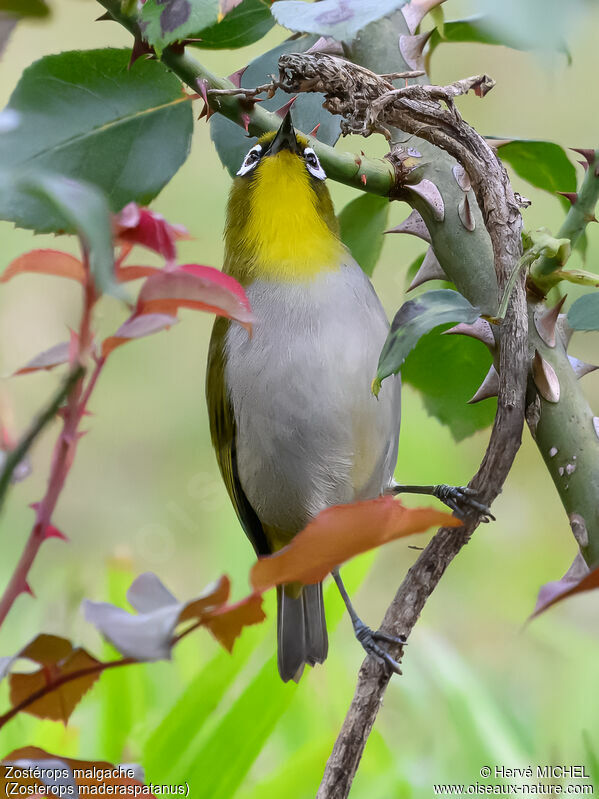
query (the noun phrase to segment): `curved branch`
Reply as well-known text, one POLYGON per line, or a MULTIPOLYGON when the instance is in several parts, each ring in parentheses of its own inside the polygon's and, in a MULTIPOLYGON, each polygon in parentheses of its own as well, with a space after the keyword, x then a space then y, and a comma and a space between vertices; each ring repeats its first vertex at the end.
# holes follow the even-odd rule
MULTIPOLYGON (((342 89, 348 82, 340 81, 335 95, 325 88, 327 107, 345 115, 354 132, 368 133, 388 125, 418 135, 456 158, 467 171, 491 239, 499 292, 503 291, 521 256, 521 219, 518 206, 504 168, 483 138, 461 118, 451 99, 462 90, 487 84, 486 80, 476 80, 443 88, 416 86, 389 91, 382 81, 379 99, 371 96, 362 107, 342 89)), ((478 489, 483 501, 490 505, 500 492, 521 442, 527 372, 527 317, 523 277, 517 283, 506 317, 499 330, 499 351, 500 383, 497 413, 486 454, 470 485, 478 489)), ((390 677, 386 668, 367 658, 361 668, 353 700, 326 767, 317 799, 342 799, 347 796, 390 677)), ((380 630, 389 634, 408 636, 428 599, 450 562, 470 538, 479 523, 471 522, 457 531, 446 528, 439 530, 408 573, 386 613, 380 630)), ((307 85, 303 69, 307 64, 313 73, 313 56, 285 57, 281 75, 296 88, 307 85)), ((344 62, 343 70, 351 72, 351 64, 344 62)), ((376 85, 374 74, 368 85, 376 85)))

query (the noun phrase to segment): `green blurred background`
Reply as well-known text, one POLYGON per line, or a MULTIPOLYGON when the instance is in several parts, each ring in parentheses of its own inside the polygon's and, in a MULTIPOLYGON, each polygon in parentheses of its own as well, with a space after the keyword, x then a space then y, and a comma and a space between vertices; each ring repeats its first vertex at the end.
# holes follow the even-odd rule
MULTIPOLYGON (((576 552, 567 519, 527 430, 523 446, 495 509, 497 523, 478 530, 427 604, 404 658, 404 676, 392 680, 353 789, 355 799, 432 795, 432 783, 477 782, 481 766, 591 762, 590 753, 599 742, 599 716, 596 699, 599 616, 599 594, 575 597, 526 626, 540 584, 561 577, 576 552)), ((64 635, 98 653, 109 653, 78 608, 83 597, 125 604, 126 586, 139 572, 154 570, 180 598, 190 598, 223 572, 231 575, 235 599, 246 594, 253 555, 227 498, 210 445, 203 385, 206 354, 212 318, 189 310, 173 330, 120 348, 111 358, 92 401, 88 429, 53 520, 72 540, 45 544, 30 577, 37 599, 20 597, 1 633, 0 655, 12 654, 40 631, 64 635)), ((189 780, 191 797, 308 797, 313 795, 352 694, 362 654, 333 590, 326 601, 332 629, 329 660, 293 686, 279 683, 274 664, 274 597, 268 597, 268 623, 245 632, 232 657, 220 652, 208 633, 198 632, 178 647, 173 662, 134 667, 105 675, 77 709, 68 727, 20 715, 0 733, 0 754, 30 743, 60 754, 118 761, 142 761, 154 782, 189 780)), ((484 101, 469 97, 459 101, 462 112, 481 133, 554 141, 566 146, 597 147, 597 4, 590 4, 567 37, 574 62, 556 53, 529 53, 478 45, 444 45, 434 53, 431 78, 440 83, 487 71, 498 84, 484 101)), ((180 261, 221 266, 223 249, 222 230, 229 183, 202 121, 197 124, 191 157, 152 206, 171 221, 185 225, 194 238, 179 245, 180 261)), ((0 290, 0 373, 7 376, 40 351, 64 339, 79 318, 79 288, 62 279, 24 275, 0 290)), ((24 67, 41 56, 63 50, 130 45, 128 34, 116 24, 92 22, 102 10, 90 0, 55 0, 49 22, 19 24, 0 63, 0 102, 5 104, 24 67)), ((405 388, 398 477, 405 482, 465 484, 475 470, 486 445, 488 430, 456 445, 447 430, 427 415, 416 392, 405 388)), ((360 613, 376 627, 402 578, 428 536, 389 545, 379 554, 361 557, 345 569, 360 613)), ((34 518, 28 507, 43 491, 55 428, 33 450, 33 476, 14 487, 2 519, 0 577, 6 582, 34 518)), ((422 250, 422 243, 404 236, 387 238, 373 280, 390 316, 403 301, 406 267, 422 250)), ((21 430, 57 384, 60 375, 42 373, 0 381, 1 410, 21 430)), ((75 251, 73 241, 35 235, 0 223, 0 270, 28 248, 53 246, 75 251)), ((197 57, 216 73, 229 74, 284 38, 286 31, 275 27, 261 43, 233 52, 198 52, 197 57)), ((534 201, 525 214, 525 226, 558 228, 563 214, 558 201, 515 178, 514 188, 534 201)), ((98 330, 109 334, 125 317, 125 308, 107 297, 98 308, 98 330)), ((577 333, 571 353, 592 361, 597 339, 577 333)), ((451 0, 444 6, 448 19, 476 10, 477 4, 451 0)), ((382 154, 382 142, 342 141, 340 147, 382 154)), ((599 234, 592 228, 586 269, 596 268, 599 234)), ((338 210, 354 195, 350 188, 330 186, 338 210)), ((599 404, 599 375, 584 378, 590 401, 599 404)), ((406 205, 394 203, 389 220, 395 225, 409 213, 406 205)), ((140 249, 131 262, 153 262, 140 249)), ((464 386, 465 400, 477 386, 464 386)))

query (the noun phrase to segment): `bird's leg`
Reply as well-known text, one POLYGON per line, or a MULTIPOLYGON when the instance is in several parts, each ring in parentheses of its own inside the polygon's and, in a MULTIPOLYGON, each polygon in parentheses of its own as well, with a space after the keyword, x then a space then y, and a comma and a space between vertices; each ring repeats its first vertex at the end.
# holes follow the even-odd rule
POLYGON ((450 508, 461 518, 473 515, 480 515, 480 521, 486 523, 495 519, 489 507, 475 499, 478 493, 476 489, 468 487, 456 487, 443 484, 428 486, 399 485, 394 484, 390 490, 392 494, 408 493, 425 494, 435 496, 450 508))
POLYGON ((396 637, 378 631, 374 631, 363 622, 358 616, 346 590, 338 569, 331 571, 351 619, 356 637, 368 655, 372 656, 379 662, 383 663, 393 672, 401 674, 400 664, 377 642, 390 643, 404 647, 407 641, 404 636, 396 637))

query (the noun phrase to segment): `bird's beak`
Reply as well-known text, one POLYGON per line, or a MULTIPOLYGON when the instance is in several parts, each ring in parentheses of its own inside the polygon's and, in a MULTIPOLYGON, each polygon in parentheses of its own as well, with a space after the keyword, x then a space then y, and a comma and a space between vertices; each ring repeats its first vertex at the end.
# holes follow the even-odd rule
POLYGON ((295 131, 292 123, 290 110, 288 111, 277 133, 265 155, 274 155, 285 149, 295 153, 299 153, 295 131))

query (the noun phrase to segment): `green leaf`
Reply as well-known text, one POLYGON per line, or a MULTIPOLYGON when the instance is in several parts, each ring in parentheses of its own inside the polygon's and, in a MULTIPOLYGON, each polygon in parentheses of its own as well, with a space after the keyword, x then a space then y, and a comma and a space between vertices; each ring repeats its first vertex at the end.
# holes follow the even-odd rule
POLYGON ((599 330, 599 293, 590 293, 582 296, 575 301, 569 310, 567 318, 569 324, 573 329, 586 331, 595 330, 599 330))
POLYGON ((545 190, 558 197, 564 208, 569 209, 570 204, 567 199, 555 194, 559 192, 575 192, 577 185, 575 167, 569 159, 561 146, 551 142, 527 140, 512 140, 498 147, 498 154, 502 161, 507 162, 518 175, 536 187, 545 190))
MULTIPOLYGON (((508 30, 500 30, 494 23, 491 17, 482 14, 478 14, 463 19, 444 21, 442 32, 437 26, 433 31, 429 39, 428 50, 429 57, 441 43, 478 43, 492 45, 500 45, 520 50, 527 50, 532 46, 530 42, 508 30)), ((568 53, 565 44, 562 40, 558 46, 558 50, 568 53)))
MULTIPOLYGON (((53 216, 58 220, 58 230, 76 231, 89 255, 90 269, 99 292, 109 293, 120 298, 125 296, 122 289, 114 280, 114 253, 112 239, 112 222, 107 202, 101 191, 95 186, 60 176, 45 173, 27 175, 16 180, 17 193, 25 197, 31 195, 39 201, 41 213, 49 206, 46 215, 53 216)), ((0 193, 0 203, 4 196, 0 193)))
POLYGON ((339 216, 341 239, 366 274, 371 276, 378 260, 383 246, 383 233, 386 228, 389 208, 389 202, 387 198, 367 194, 363 194, 357 198, 351 201, 344 207, 339 216))
POLYGON ((194 799, 230 799, 243 782, 246 775, 274 729, 275 725, 288 707, 299 686, 295 683, 282 683, 277 671, 276 655, 268 660, 242 693, 201 748, 194 755, 186 770, 185 779, 193 788, 194 799))
POLYGON ((35 17, 39 18, 47 16, 51 11, 44 0, 0 0, 0 13, 5 13, 15 15, 21 17, 35 17))
POLYGON ((304 32, 333 37, 338 41, 350 43, 366 25, 392 13, 401 7, 408 0, 342 0, 322 0, 318 3, 308 3, 303 0, 280 0, 272 6, 272 13, 279 24, 295 32, 304 32))
POLYGON ((275 24, 271 13, 269 0, 244 0, 224 17, 221 21, 194 33, 192 38, 198 38, 202 41, 191 42, 191 46, 206 49, 232 49, 247 46, 261 39, 275 24))
MULTIPOLYGON (((132 200, 146 206, 181 167, 189 152, 193 122, 191 104, 182 93, 180 82, 158 62, 140 60, 128 71, 129 50, 105 49, 101 50, 67 52, 42 58, 26 69, 11 97, 8 107, 20 115, 19 127, 0 136, 0 167, 46 170, 95 184, 107 194, 112 211, 117 211, 132 200)), ((18 194, 6 202, 0 202, 0 217, 39 232, 57 231, 63 223, 57 216, 48 216, 45 209, 31 197, 18 194)))
MULTIPOLYGON (((319 122, 318 140, 333 146, 340 135, 340 119, 322 108, 323 96, 319 93, 301 93, 293 105, 292 115, 295 128, 308 134, 319 122)), ((219 114, 215 114, 210 121, 212 139, 222 162, 233 178, 250 147, 255 143, 255 139, 248 137, 240 126, 219 114)), ((252 61, 244 71, 241 80, 241 85, 245 87, 254 87, 269 82, 271 74, 278 74, 278 60, 281 53, 294 52, 303 52, 311 47, 318 38, 314 36, 308 36, 293 40, 288 40, 252 61)), ((268 110, 274 111, 282 106, 289 100, 289 96, 278 89, 273 98, 265 100, 261 105, 268 110)))
POLYGON ((194 732, 200 732, 209 718, 219 707, 222 700, 262 639, 265 632, 261 628, 256 630, 245 630, 243 635, 236 644, 233 654, 221 650, 201 668, 197 675, 184 691, 149 737, 144 747, 144 768, 154 781, 169 779, 185 779, 186 768, 180 768, 180 762, 193 741, 194 732))
POLYGON ((483 344, 473 339, 461 335, 439 336, 441 330, 434 330, 422 337, 401 368, 402 380, 417 389, 421 395, 427 412, 449 428, 455 440, 459 441, 492 424, 496 411, 496 400, 482 402, 471 405, 467 404, 483 380, 490 366, 489 354, 483 344))
POLYGON ((158 54, 171 43, 195 36, 195 33, 217 24, 222 15, 219 0, 146 0, 141 10, 140 16, 144 39, 155 48, 158 54))
POLYGON ((489 26, 500 38, 513 42, 517 42, 520 49, 556 50, 565 53, 570 64, 571 58, 567 45, 567 38, 588 15, 590 6, 588 0, 571 0, 565 4, 562 0, 505 0, 500 3, 495 0, 480 0, 477 5, 488 19, 489 26))
POLYGON ((473 323, 481 313, 474 307, 458 292, 447 289, 428 291, 415 299, 404 303, 395 316, 379 359, 377 374, 373 386, 373 394, 378 395, 383 380, 392 374, 397 374, 411 350, 415 347, 421 337, 439 325, 450 322, 460 322, 473 323))

